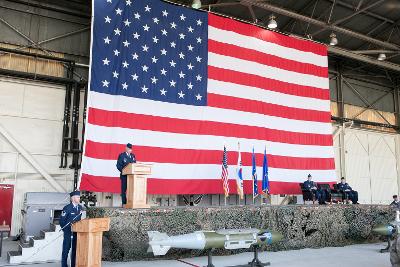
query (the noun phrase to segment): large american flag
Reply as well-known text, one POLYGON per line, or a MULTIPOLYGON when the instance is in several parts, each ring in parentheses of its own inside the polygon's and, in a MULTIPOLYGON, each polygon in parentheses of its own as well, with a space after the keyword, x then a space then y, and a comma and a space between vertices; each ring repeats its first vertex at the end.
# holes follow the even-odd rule
MULTIPOLYGON (((82 164, 80 188, 89 191, 120 192, 119 173, 115 166, 118 154, 123 151, 126 143, 131 142, 138 161, 154 163, 153 172, 148 181, 148 192, 152 194, 214 194, 223 193, 221 182, 221 149, 225 144, 228 151, 228 165, 234 165, 237 157, 237 142, 241 143, 244 185, 244 191, 249 194, 252 190, 251 153, 254 145, 257 159, 257 172, 262 173, 263 149, 268 149, 270 190, 272 194, 300 192, 298 183, 304 181, 310 172, 316 182, 336 182, 330 111, 327 48, 323 45, 290 37, 217 15, 170 4, 159 0, 95 0, 93 10, 90 83, 84 154, 82 164)), ((231 192, 236 191, 235 171, 229 174, 231 192)))

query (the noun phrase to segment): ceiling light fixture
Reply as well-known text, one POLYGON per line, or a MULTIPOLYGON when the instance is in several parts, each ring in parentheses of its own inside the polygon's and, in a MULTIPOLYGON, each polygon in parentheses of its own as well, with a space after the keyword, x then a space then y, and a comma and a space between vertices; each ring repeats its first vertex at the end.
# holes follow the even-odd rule
POLYGON ((386 54, 385 53, 381 53, 379 54, 377 59, 380 61, 384 61, 386 58, 386 54))
POLYGON ((335 33, 331 33, 330 36, 330 45, 333 46, 337 45, 338 44, 338 40, 335 33))
POLYGON ((268 23, 268 26, 266 26, 270 29, 274 29, 278 27, 276 26, 278 26, 276 21, 275 18, 277 18, 273 15, 272 15, 268 18, 270 19, 268 23))
POLYGON ((192 8, 198 9, 201 8, 202 2, 201 4, 201 0, 193 0, 192 4, 192 8))

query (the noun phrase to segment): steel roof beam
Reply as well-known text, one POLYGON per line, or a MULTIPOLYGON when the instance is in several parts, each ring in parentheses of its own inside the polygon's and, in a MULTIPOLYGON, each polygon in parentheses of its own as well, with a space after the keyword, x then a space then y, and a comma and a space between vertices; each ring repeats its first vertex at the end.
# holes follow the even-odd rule
MULTIPOLYGON (((388 18, 386 18, 370 11, 364 11, 361 13, 363 13, 371 17, 373 17, 380 20, 385 21, 392 24, 396 23, 392 20, 388 18)), ((342 1, 338 0, 336 1, 338 5, 349 8, 349 9, 354 10, 354 7, 351 5, 342 1)), ((333 2, 335 0, 328 0, 329 2, 333 2)))
MULTIPOLYGON (((329 23, 329 19, 328 21, 329 25, 334 26, 334 25, 338 25, 342 23, 347 21, 357 15, 380 4, 387 0, 378 0, 367 6, 343 18, 337 20, 332 23, 329 23)), ((311 34, 314 36, 318 34, 327 30, 327 28, 323 28, 311 34)), ((336 4, 336 0, 333 3, 334 6, 336 4)))
POLYGON ((362 62, 378 66, 387 69, 398 72, 400 73, 400 65, 392 63, 385 61, 378 61, 378 60, 361 54, 357 54, 353 52, 343 49, 337 47, 329 46, 328 48, 328 52, 332 54, 334 54, 352 59, 362 62))
POLYGON ((363 34, 344 28, 333 25, 330 25, 325 22, 302 15, 297 13, 268 3, 264 3, 256 1, 248 0, 242 0, 242 3, 252 4, 254 6, 279 14, 297 19, 303 21, 308 22, 311 24, 324 28, 356 38, 382 47, 394 50, 400 50, 399 46, 395 44, 379 40, 363 34))
POLYGON ((382 50, 377 49, 379 50, 354 50, 351 52, 358 54, 376 54, 383 53, 387 54, 400 53, 400 51, 383 50, 381 49, 382 50))
MULTIPOLYGON (((312 4, 314 4, 314 8, 315 10, 315 6, 318 4, 319 0, 314 1, 310 1, 305 4, 307 5, 304 5, 301 9, 300 7, 299 13, 303 13, 305 11, 310 7, 311 7, 312 4)), ((281 31, 285 31, 288 26, 294 22, 295 22, 295 19, 291 18, 281 29, 283 30, 281 31)))

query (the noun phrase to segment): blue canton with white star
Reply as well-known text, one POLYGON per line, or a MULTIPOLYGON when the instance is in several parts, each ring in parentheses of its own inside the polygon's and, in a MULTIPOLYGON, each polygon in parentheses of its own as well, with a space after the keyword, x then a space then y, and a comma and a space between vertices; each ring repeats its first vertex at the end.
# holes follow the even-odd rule
POLYGON ((208 20, 207 13, 171 4, 158 0, 94 0, 93 40, 91 70, 91 90, 96 92, 182 104, 195 105, 207 105, 207 28, 208 20))

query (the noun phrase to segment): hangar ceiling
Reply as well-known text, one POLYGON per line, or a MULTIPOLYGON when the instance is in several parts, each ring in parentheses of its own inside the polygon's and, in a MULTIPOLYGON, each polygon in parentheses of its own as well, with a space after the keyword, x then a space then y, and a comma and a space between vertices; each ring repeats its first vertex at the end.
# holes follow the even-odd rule
MULTIPOLYGON (((266 0, 201 0, 201 9, 210 11, 235 18, 264 27, 267 27, 271 15, 274 15, 278 25, 276 30, 283 33, 323 43, 330 43, 331 33, 335 34, 338 41, 337 45, 329 47, 330 55, 345 57, 352 60, 356 60, 376 66, 380 66, 391 71, 400 72, 400 1, 395 0, 266 0), (379 54, 385 54, 386 60, 378 61, 379 54)), ((38 16, 62 17, 63 20, 74 21, 82 26, 55 37, 76 35, 84 32, 88 34, 90 24, 91 0, 0 0, 0 8, 9 9, 32 14, 39 10, 38 16)), ((194 0, 166 0, 179 4, 190 6, 194 0)), ((80 51, 80 55, 89 53, 80 51)), ((4 24, 8 21, 0 21, 4 24)), ((52 42, 51 38, 46 40, 52 42)))
MULTIPOLYGON (((375 64, 380 53, 386 54, 386 59, 377 63, 382 66, 396 71, 400 70, 400 1, 396 0, 289 0, 282 1, 275 0, 203 0, 201 8, 236 18, 265 27, 268 23, 271 15, 275 16, 278 26, 276 30, 280 32, 328 44, 331 39, 330 35, 334 33, 338 40, 338 44, 330 49, 330 53, 360 60, 371 64, 375 64)), ((192 0, 172 0, 172 2, 191 6, 192 0)))

